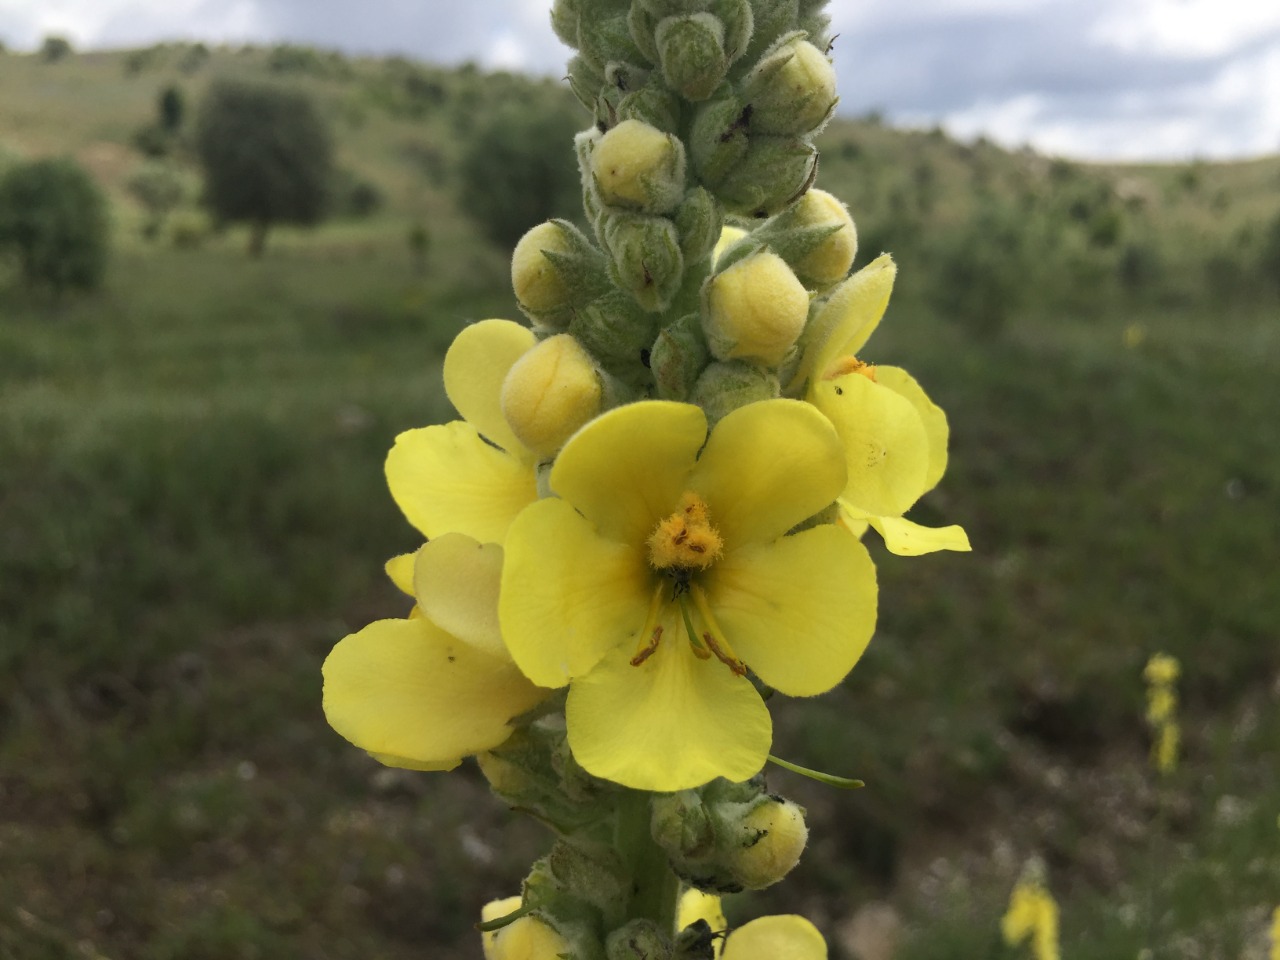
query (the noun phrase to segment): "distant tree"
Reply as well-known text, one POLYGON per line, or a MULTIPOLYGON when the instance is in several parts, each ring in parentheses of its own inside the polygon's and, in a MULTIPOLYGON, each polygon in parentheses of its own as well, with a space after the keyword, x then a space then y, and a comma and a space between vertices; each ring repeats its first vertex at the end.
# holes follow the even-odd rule
POLYGON ((548 98, 544 103, 512 103, 491 111, 466 148, 462 159, 461 190, 464 209, 480 226, 487 237, 502 247, 512 247, 527 230, 550 217, 572 215, 580 206, 580 179, 572 146, 573 136, 582 124, 581 112, 569 103, 548 98))
POLYGON ((92 289, 100 283, 105 267, 108 245, 108 224, 106 202, 98 187, 83 169, 69 159, 47 159, 14 165, 0 177, 0 250, 16 255, 25 281, 32 286, 46 284, 57 293, 69 288, 92 289))
POLYGON ((168 133, 175 133, 181 128, 185 115, 185 99, 180 88, 175 85, 168 85, 161 93, 157 103, 158 118, 160 127, 168 133))
POLYGON ((332 176, 332 145, 329 131, 311 99, 304 94, 268 85, 225 80, 214 83, 201 105, 196 121, 195 148, 205 174, 204 203, 216 221, 249 223, 250 231, 250 256, 261 256, 269 228, 277 223, 314 224, 325 215, 332 176))
POLYGON ((156 239, 162 232, 166 218, 183 201, 184 193, 182 181, 170 166, 159 163, 149 163, 138 170, 129 180, 127 185, 130 192, 146 210, 148 215, 143 227, 143 235, 148 239, 156 239))
POLYGON ((73 53, 73 48, 70 42, 64 37, 51 35, 46 37, 43 41, 40 53, 42 60, 48 63, 57 62, 73 53))

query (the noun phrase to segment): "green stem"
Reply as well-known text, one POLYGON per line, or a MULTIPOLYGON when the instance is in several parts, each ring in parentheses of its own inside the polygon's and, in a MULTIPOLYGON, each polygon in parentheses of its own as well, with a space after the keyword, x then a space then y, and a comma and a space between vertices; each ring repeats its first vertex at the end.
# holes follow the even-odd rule
POLYGON ((674 933, 680 885, 679 879, 672 870, 665 852, 652 838, 651 827, 650 794, 638 791, 629 791, 619 800, 616 834, 617 849, 629 867, 633 882, 633 895, 627 907, 625 920, 644 918, 652 920, 666 933, 674 933))

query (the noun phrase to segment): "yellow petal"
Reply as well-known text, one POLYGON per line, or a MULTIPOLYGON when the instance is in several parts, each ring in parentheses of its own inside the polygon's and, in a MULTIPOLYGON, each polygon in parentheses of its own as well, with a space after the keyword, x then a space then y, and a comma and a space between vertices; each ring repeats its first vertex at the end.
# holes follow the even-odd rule
POLYGON ((865 344, 880 322, 887 307, 896 275, 896 266, 888 254, 883 254, 839 285, 810 321, 800 341, 802 351, 800 364, 784 392, 794 395, 808 378, 820 378, 839 358, 856 354, 865 344))
POLYGON ((589 674, 572 682, 566 704, 569 744, 577 761, 591 774, 640 790, 667 792, 697 787, 719 776, 738 782, 754 776, 764 765, 771 742, 771 722, 768 711, 752 684, 715 659, 698 660, 679 628, 679 613, 673 606, 658 649, 638 667, 631 664, 634 648, 621 648, 608 654, 589 674))
POLYGON ((856 372, 816 383, 809 393, 809 399, 833 424, 843 446, 848 469, 848 481, 842 495, 852 505, 870 514, 900 516, 924 493, 929 465, 929 444, 924 425, 912 404, 897 393, 856 372))
POLYGON ((396 556, 386 562, 384 569, 389 578, 395 586, 410 597, 414 596, 413 578, 414 562, 416 554, 410 553, 396 556))
POLYGON ((807 696, 825 692, 842 680, 861 655, 875 630, 877 593, 875 568, 864 546, 845 530, 826 524, 781 539, 772 544, 752 546, 725 555, 703 578, 708 602, 724 634, 740 658, 768 685, 790 696, 807 696))
POLYGON ((590 670, 614 646, 634 647, 643 628, 655 581, 642 545, 623 545, 600 537, 589 521, 561 499, 544 499, 529 507, 512 526, 506 546, 499 605, 501 632, 512 657, 526 675, 541 686, 558 687, 590 670))
POLYGON ((510 429, 501 411, 500 396, 502 384, 508 372, 517 359, 534 346, 535 338, 531 330, 508 320, 488 319, 468 326, 457 335, 446 354, 442 372, 446 394, 461 416, 489 440, 518 457, 527 457, 527 453, 510 429))
POLYGON ((720 898, 713 894, 708 894, 693 887, 682 893, 678 905, 677 929, 682 930, 699 920, 705 920, 713 931, 723 931, 727 925, 720 898))
POLYGON ((479 652, 421 618, 377 621, 338 642, 324 663, 323 707, 328 721, 339 734, 373 755, 386 755, 419 765, 451 763, 460 757, 497 746, 511 733, 508 721, 532 707, 547 694, 526 680, 511 664, 479 652))
POLYGON ((934 488, 944 475, 947 465, 949 434, 949 426, 945 412, 932 401, 914 378, 900 367, 877 365, 875 369, 877 383, 890 389, 907 399, 917 411, 925 428, 928 439, 929 463, 925 481, 925 492, 934 488))
POLYGON ((499 587, 503 562, 503 548, 495 543, 483 544, 462 534, 447 533, 424 544, 417 553, 414 571, 414 591, 419 607, 427 617, 446 632, 490 655, 509 661, 510 657, 502 640, 498 620, 499 587))
POLYGON ((768 400, 740 407, 723 418, 713 430, 690 481, 690 486, 704 496, 710 510, 710 520, 730 549, 745 543, 771 541, 831 504, 846 484, 846 469, 843 448, 828 419, 808 403, 792 400, 768 400))
MULTIPOLYGON (((491 901, 482 908, 481 915, 482 922, 486 922, 504 917, 514 912, 522 906, 523 900, 522 896, 513 896, 499 900, 491 901)), ((481 934, 484 960, 497 960, 494 944, 498 931, 486 931, 481 934)))
POLYGON ((371 756, 379 762, 387 766, 417 771, 435 772, 448 771, 456 768, 462 761, 462 757, 441 761, 420 761, 385 753, 370 753, 371 756))
POLYGON ((675 510, 706 435, 706 417, 698 406, 666 401, 644 401, 612 409, 586 425, 570 439, 557 458, 550 477, 551 487, 598 527, 604 535, 627 543, 643 543, 658 521, 675 510))
POLYGON ((972 548, 966 533, 959 524, 936 528, 926 527, 900 517, 886 517, 868 516, 867 521, 880 533, 889 552, 902 556, 917 556, 939 551, 969 552, 972 548))
POLYGON ((501 543, 511 521, 520 510, 537 498, 535 471, 531 464, 508 455, 485 442, 471 425, 457 420, 447 424, 410 430, 400 434, 387 458, 385 469, 391 494, 409 522, 429 539, 451 531, 464 533, 480 541, 501 543))
POLYGON ((824 960, 828 957, 827 946, 821 934, 811 922, 799 915, 776 915, 758 918, 733 931, 727 939, 722 956, 724 960, 809 960, 824 960))

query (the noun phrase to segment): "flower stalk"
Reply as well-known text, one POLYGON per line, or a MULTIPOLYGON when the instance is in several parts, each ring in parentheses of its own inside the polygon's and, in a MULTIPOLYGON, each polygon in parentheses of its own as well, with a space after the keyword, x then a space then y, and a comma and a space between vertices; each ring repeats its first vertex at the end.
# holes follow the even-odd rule
POLYGON ((481 927, 486 960, 749 960, 763 956, 824 960, 826 944, 802 917, 765 917, 729 930, 717 897, 778 883, 801 859, 809 833, 802 808, 768 791, 763 772, 767 760, 839 787, 862 785, 772 758, 772 694, 807 698, 833 689, 858 662, 875 629, 879 591, 874 564, 860 537, 873 528, 897 555, 970 549, 961 527, 924 528, 904 516, 944 475, 949 430, 945 415, 905 371, 858 358, 884 313, 897 270, 887 254, 850 275, 858 247, 853 218, 837 198, 814 187, 819 157, 813 142, 838 102, 823 0, 554 0, 551 25, 574 50, 568 81, 593 121, 575 140, 587 232, 559 219, 532 228, 513 251, 512 287, 529 326, 491 318, 462 330, 444 358, 444 386, 461 419, 402 433, 385 463, 392 497, 427 543, 386 566, 410 603, 404 619, 380 621, 343 640, 325 662, 325 713, 338 732, 385 764, 421 770, 449 769, 473 755, 498 798, 546 826, 556 838, 516 896, 486 906, 481 927))

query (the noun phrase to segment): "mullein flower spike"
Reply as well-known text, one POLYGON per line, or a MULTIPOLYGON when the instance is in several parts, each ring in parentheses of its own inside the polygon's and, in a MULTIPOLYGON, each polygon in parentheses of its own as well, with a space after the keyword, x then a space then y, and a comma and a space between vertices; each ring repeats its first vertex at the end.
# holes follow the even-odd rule
POLYGON ((1027 864, 1011 895, 1008 909, 1001 922, 1001 933, 1007 945, 1015 947, 1024 943, 1029 943, 1032 957, 1036 960, 1060 960, 1059 941, 1059 916, 1057 904, 1046 888, 1044 864, 1038 860, 1032 860, 1027 864))
MULTIPOLYGON (((460 419, 399 434, 385 464, 392 499, 426 544, 387 562, 387 574, 408 597, 408 616, 378 621, 340 641, 324 663, 324 710, 333 728, 386 765, 443 770, 474 754, 495 795, 551 827, 558 838, 515 897, 486 906, 480 923, 486 960, 826 960, 826 943, 800 916, 764 917, 730 930, 714 894, 771 886, 797 865, 809 836, 801 808, 768 792, 761 773, 772 747, 771 693, 803 698, 831 690, 859 660, 876 627, 878 594, 876 570, 860 536, 873 527, 897 555, 970 549, 961 527, 923 528, 905 515, 942 477, 947 463, 948 419, 907 372, 858 356, 887 308, 897 268, 885 254, 850 276, 857 250, 856 224, 840 200, 814 186, 819 160, 813 140, 837 105, 823 0, 554 0, 551 26, 574 50, 568 84, 590 113, 575 141, 586 230, 559 219, 533 227, 514 248, 511 285, 529 326, 492 318, 462 329, 444 357, 443 385, 460 419)), ((1046 952, 1057 913, 1041 887, 1020 886, 1005 923, 1009 935, 1031 929, 1046 952)), ((1174 697, 1169 677, 1150 707, 1167 727, 1174 697)))
POLYGON ((1177 660, 1171 656, 1161 653, 1152 656, 1144 669, 1143 676, 1147 683, 1147 702, 1146 721, 1152 732, 1153 740, 1151 751, 1152 766, 1162 775, 1169 775, 1176 769, 1181 738, 1177 712, 1177 696, 1175 684, 1180 674, 1180 666, 1177 660))

